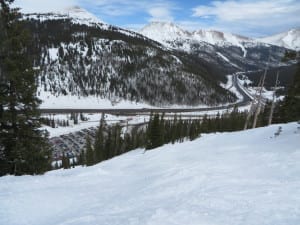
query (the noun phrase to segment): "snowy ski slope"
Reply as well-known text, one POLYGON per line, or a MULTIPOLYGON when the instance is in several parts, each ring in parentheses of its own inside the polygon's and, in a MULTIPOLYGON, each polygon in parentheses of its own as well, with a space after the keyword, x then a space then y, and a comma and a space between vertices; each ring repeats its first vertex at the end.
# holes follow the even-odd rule
POLYGON ((136 150, 110 160, 88 168, 79 167, 69 170, 62 170, 50 172, 42 176, 26 176, 18 177, 8 176, 0 178, 0 224, 7 225, 116 225, 169 225, 173 224, 190 225, 300 225, 300 135, 299 124, 291 123, 282 125, 274 125, 269 127, 231 133, 207 134, 192 142, 178 143, 174 145, 169 144, 151 151, 136 150), (283 126, 280 136, 273 137, 279 126, 283 126))

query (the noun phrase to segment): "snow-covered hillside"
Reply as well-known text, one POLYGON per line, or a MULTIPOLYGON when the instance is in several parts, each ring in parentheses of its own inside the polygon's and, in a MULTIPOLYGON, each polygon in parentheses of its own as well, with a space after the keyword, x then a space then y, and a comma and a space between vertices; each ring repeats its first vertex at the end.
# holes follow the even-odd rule
MULTIPOLYGON (((86 101, 92 104, 88 107, 99 108, 104 108, 103 102, 111 102, 110 106, 125 101, 134 105, 138 104, 158 106, 183 105, 218 105, 235 101, 235 97, 225 90, 218 86, 219 80, 212 81, 210 77, 215 75, 207 67, 202 65, 198 62, 191 61, 188 56, 175 53, 165 49, 159 44, 137 33, 113 26, 88 21, 89 16, 79 8, 73 8, 71 11, 80 15, 77 22, 73 17, 63 17, 59 14, 31 14, 26 16, 32 19, 23 21, 35 37, 34 47, 36 67, 39 67, 38 94, 43 100, 43 106, 58 107, 58 102, 67 102, 60 99, 75 99, 80 104, 83 98, 91 97, 94 99, 86 101)), ((75 101, 70 100, 67 105, 59 106, 65 108, 71 106, 77 108, 75 101)))
POLYGON ((291 29, 291 30, 271 36, 258 39, 258 41, 260 41, 266 43, 283 47, 299 51, 300 49, 300 29, 291 29))
POLYGON ((278 125, 241 132, 204 135, 195 141, 172 145, 170 144, 145 153, 140 149, 94 166, 86 168, 79 167, 71 170, 62 170, 50 172, 42 176, 28 176, 18 177, 8 176, 0 178, 0 224, 11 225, 81 225, 90 224, 113 225, 139 225, 143 224, 160 225, 180 224, 241 225, 284 225, 298 225, 300 220, 300 136, 299 125, 295 123, 278 125), (283 126, 280 136, 273 137, 279 126, 283 126))

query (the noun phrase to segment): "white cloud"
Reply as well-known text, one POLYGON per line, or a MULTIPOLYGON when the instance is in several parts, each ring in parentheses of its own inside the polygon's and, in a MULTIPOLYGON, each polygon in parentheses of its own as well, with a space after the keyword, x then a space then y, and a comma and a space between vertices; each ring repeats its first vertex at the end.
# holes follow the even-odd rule
POLYGON ((152 18, 172 19, 171 12, 173 9, 173 3, 169 2, 169 0, 154 0, 150 1, 146 0, 135 0, 137 1, 129 0, 93 0, 95 1, 89 0, 77 0, 83 5, 90 7, 92 6, 95 7, 100 15, 115 16, 128 16, 135 15, 141 13, 145 13, 152 18))
POLYGON ((172 17, 170 9, 166 7, 162 6, 161 7, 157 6, 158 7, 153 7, 148 10, 148 12, 151 17, 149 20, 152 21, 173 21, 173 17, 172 17))
MULTIPOLYGON (((152 0, 154 1, 142 0, 137 1, 129 0, 50 0, 16 0, 14 4, 15 7, 19 7, 23 10, 21 11, 26 13, 39 12, 47 12, 60 11, 65 8, 72 6, 79 6, 92 11, 100 17, 111 17, 134 16, 139 14, 143 14, 144 18, 150 21, 155 21, 159 20, 164 21, 173 21, 172 11, 175 8, 173 3, 169 2, 169 0, 152 0)), ((136 20, 138 21, 140 18, 136 20)))
POLYGON ((101 15, 116 16, 123 16, 132 15, 134 14, 143 8, 143 5, 141 1, 120 0, 93 0, 95 1, 87 0, 78 0, 81 4, 86 6, 90 8, 94 7, 101 15))
POLYGON ((50 0, 52 1, 46 0, 16 0, 13 5, 15 7, 17 7, 21 8, 22 12, 26 13, 41 12, 48 12, 59 11, 65 8, 78 5, 78 4, 77 0, 69 0, 65 1, 61 0, 50 0))
POLYGON ((240 32, 242 31, 256 33, 257 35, 266 33, 279 32, 287 29, 287 27, 295 27, 300 25, 300 0, 253 0, 255 1, 247 0, 228 0, 224 1, 215 1, 208 5, 201 5, 193 9, 193 17, 199 17, 204 20, 211 19, 209 20, 214 20, 214 26, 223 28, 225 30, 229 28, 233 31, 240 32))

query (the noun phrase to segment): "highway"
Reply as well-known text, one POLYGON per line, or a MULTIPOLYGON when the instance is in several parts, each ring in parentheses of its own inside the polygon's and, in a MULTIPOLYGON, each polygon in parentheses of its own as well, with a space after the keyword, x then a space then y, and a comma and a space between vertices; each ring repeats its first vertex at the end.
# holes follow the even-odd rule
POLYGON ((235 86, 237 90, 243 97, 243 98, 242 102, 247 104, 248 104, 252 101, 253 97, 247 89, 241 85, 238 81, 238 75, 236 74, 235 73, 232 77, 232 81, 234 86, 235 86))
POLYGON ((239 102, 222 106, 216 106, 201 108, 153 108, 127 109, 113 109, 115 108, 109 109, 54 109, 40 109, 40 114, 59 114, 80 113, 101 113, 119 115, 129 115, 144 114, 153 112, 164 113, 174 113, 197 112, 205 112, 219 110, 229 109, 235 106, 241 107, 250 104, 252 99, 247 91, 239 84, 238 79, 236 74, 232 76, 232 81, 237 90, 244 98, 239 102))

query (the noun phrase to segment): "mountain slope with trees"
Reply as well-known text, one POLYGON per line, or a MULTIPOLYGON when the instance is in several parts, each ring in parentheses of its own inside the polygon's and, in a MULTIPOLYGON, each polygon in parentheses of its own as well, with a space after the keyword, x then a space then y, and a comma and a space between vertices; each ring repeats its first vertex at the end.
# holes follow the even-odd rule
POLYGON ((40 67, 38 84, 41 92, 46 92, 56 96, 66 95, 83 96, 96 96, 110 100, 123 99, 135 102, 142 102, 157 106, 164 106, 176 104, 181 105, 215 105, 235 101, 236 97, 218 85, 222 81, 226 81, 226 78, 219 76, 217 72, 203 60, 194 60, 188 55, 169 50, 156 42, 136 33, 102 23, 82 24, 74 22, 72 18, 56 17, 52 14, 42 15, 30 15, 24 16, 23 23, 33 34, 35 46, 31 50, 35 58, 35 66, 40 67))

